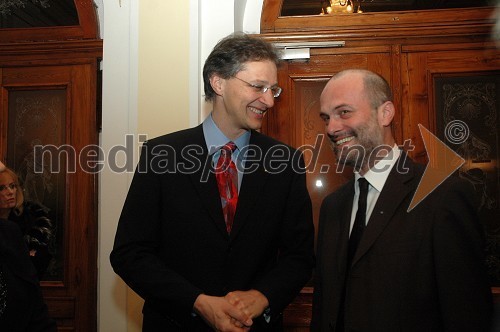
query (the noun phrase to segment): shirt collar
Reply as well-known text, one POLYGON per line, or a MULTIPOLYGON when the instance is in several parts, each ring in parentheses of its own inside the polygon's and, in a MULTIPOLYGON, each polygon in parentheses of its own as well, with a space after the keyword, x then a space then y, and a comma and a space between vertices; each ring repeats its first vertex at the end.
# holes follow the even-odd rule
MULTIPOLYGON (((210 155, 216 152, 223 146, 230 141, 222 132, 217 126, 213 120, 211 113, 204 121, 202 125, 205 139, 209 153, 210 155)), ((248 131, 233 141, 236 146, 238 151, 249 144, 250 136, 250 131, 248 131)))
MULTIPOLYGON (((389 154, 378 162, 369 170, 364 174, 364 178, 369 182, 369 184, 379 192, 381 192, 384 185, 388 177, 391 170, 396 163, 401 154, 401 151, 397 145, 395 144, 389 154)), ((355 179, 356 181, 361 177, 359 173, 355 172, 355 179)))

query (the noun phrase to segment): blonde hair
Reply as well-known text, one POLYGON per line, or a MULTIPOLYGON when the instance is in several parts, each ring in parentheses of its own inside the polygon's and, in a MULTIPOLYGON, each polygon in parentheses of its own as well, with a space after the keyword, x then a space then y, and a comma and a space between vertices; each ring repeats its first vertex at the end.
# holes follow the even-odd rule
POLYGON ((18 216, 22 214, 23 210, 24 197, 22 188, 21 188, 18 175, 15 172, 9 168, 5 166, 5 168, 4 169, 0 169, 0 175, 2 174, 6 174, 10 176, 13 180, 14 184, 15 184, 17 189, 16 192, 16 205, 13 209, 14 213, 18 216))

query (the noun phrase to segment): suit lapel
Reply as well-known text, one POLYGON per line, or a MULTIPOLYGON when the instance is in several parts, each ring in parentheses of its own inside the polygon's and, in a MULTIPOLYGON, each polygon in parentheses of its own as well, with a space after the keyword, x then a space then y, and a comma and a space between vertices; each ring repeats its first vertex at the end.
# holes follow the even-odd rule
POLYGON ((202 126, 200 125, 194 129, 195 144, 199 144, 202 150, 202 154, 200 157, 200 169, 190 174, 191 179, 196 191, 214 223, 223 235, 227 237, 227 233, 219 194, 215 175, 213 170, 212 159, 208 152, 205 139, 204 139, 202 126))
POLYGON ((338 270, 342 273, 339 275, 345 276, 345 271, 347 266, 348 246, 350 227, 353 200, 354 196, 354 180, 352 180, 347 183, 341 199, 339 201, 339 207, 338 211, 343 211, 340 217, 339 230, 340 234, 338 246, 339 257, 337 258, 338 270))
POLYGON ((415 189, 415 185, 409 185, 409 181, 414 178, 414 166, 410 159, 406 158, 406 155, 402 154, 399 158, 405 161, 405 166, 409 171, 403 174, 397 164, 393 167, 384 186, 385 190, 383 189, 373 210, 366 228, 360 242, 352 263, 353 265, 367 252, 383 231, 397 210, 401 209, 400 206, 405 198, 409 194, 415 189))
POLYGON ((263 165, 263 159, 269 147, 262 140, 263 136, 256 132, 252 132, 248 148, 248 155, 253 157, 248 158, 245 164, 245 171, 239 193, 237 206, 233 226, 230 237, 234 239, 247 221, 252 210, 256 208, 256 203, 261 193, 268 178, 269 174, 263 165))

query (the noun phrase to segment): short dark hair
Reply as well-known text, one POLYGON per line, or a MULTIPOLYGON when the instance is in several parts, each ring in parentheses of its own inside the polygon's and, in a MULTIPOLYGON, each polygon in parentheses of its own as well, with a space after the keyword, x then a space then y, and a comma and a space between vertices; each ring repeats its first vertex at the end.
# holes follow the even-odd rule
POLYGON ((205 95, 205 101, 212 101, 216 95, 210 83, 210 79, 215 73, 225 79, 233 77, 239 72, 244 69, 244 63, 254 61, 263 61, 268 60, 273 62, 278 66, 280 62, 280 56, 278 51, 272 44, 267 42, 260 38, 241 33, 234 33, 219 41, 206 60, 203 70, 204 89, 205 95))
POLYGON ((367 95, 371 103, 371 106, 375 109, 387 101, 393 101, 393 95, 390 87, 387 81, 382 76, 372 72, 367 72, 364 78, 364 88, 367 95))

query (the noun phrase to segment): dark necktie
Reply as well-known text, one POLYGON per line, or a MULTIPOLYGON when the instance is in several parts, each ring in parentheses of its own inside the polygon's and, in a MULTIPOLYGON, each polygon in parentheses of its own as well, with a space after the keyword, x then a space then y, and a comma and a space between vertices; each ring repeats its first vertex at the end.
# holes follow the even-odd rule
POLYGON ((232 227, 238 199, 238 192, 237 188, 238 184, 238 176, 235 164, 231 158, 232 152, 236 149, 236 145, 232 142, 229 142, 221 148, 221 153, 217 163, 215 172, 222 205, 223 213, 226 225, 227 232, 230 233, 232 227))
POLYGON ((349 240, 348 253, 348 269, 349 269, 361 238, 366 224, 366 218, 367 196, 369 184, 365 178, 359 178, 358 183, 360 190, 360 194, 358 200, 358 208, 356 214, 355 219, 349 240))

